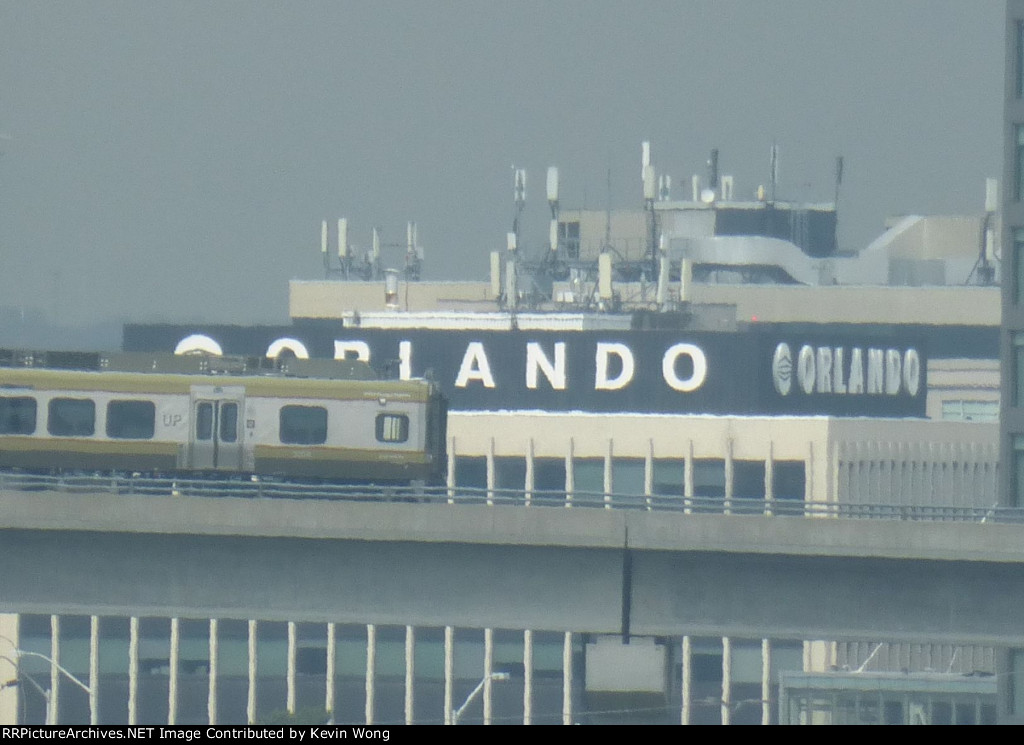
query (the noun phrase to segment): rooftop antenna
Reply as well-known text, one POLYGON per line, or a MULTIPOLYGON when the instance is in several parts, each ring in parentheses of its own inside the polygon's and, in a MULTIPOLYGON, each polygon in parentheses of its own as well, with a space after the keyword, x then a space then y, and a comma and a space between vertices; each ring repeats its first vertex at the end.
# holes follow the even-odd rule
POLYGON ((657 181, 654 167, 651 163, 650 156, 650 143, 646 141, 642 143, 642 170, 641 168, 644 208, 647 214, 648 232, 646 255, 650 265, 651 277, 656 273, 656 259, 657 223, 654 205, 657 195, 657 181))
POLYGON ((611 249, 611 219, 612 207, 611 202, 612 198, 611 187, 611 168, 609 165, 606 175, 606 216, 604 241, 601 250, 601 254, 611 249))
POLYGON ((554 166, 550 166, 547 171, 546 188, 548 202, 551 213, 551 219, 549 231, 549 257, 553 258, 557 253, 558 245, 559 187, 559 179, 558 168, 554 166))
POLYGON ((321 238, 321 250, 323 263, 324 267, 325 279, 328 278, 330 271, 330 266, 328 250, 328 243, 329 239, 328 230, 328 222, 325 220, 322 221, 321 238))
POLYGON ((990 286, 995 284, 994 246, 996 245, 995 234, 995 229, 992 223, 998 209, 998 181, 994 178, 987 178, 986 183, 985 212, 981 223, 979 253, 978 258, 965 283, 970 283, 971 278, 977 272, 977 284, 984 286, 990 286))
POLYGON ((840 193, 840 189, 842 182, 844 166, 844 159, 842 155, 836 156, 835 165, 835 186, 834 207, 838 213, 838 206, 840 193))
POLYGON ((778 163, 779 153, 777 144, 773 142, 770 152, 770 199, 773 204, 776 200, 776 189, 778 181, 778 163))
POLYGON ((526 197, 526 170, 513 167, 514 176, 513 181, 514 215, 513 224, 513 231, 516 235, 517 239, 517 246, 520 233, 521 221, 521 216, 525 207, 526 197))

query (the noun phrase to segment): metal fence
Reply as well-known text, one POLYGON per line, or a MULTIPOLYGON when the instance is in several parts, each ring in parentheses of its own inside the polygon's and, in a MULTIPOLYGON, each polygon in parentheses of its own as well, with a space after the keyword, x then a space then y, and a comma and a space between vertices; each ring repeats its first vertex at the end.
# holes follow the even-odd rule
POLYGON ((744 515, 793 517, 996 523, 1024 523, 1024 509, 1003 507, 923 506, 810 502, 799 500, 705 496, 659 495, 531 490, 493 489, 412 485, 346 485, 288 482, 256 477, 213 479, 183 479, 125 475, 47 475, 8 472, 0 474, 0 489, 23 492, 41 491, 73 494, 100 493, 161 497, 179 497, 322 500, 460 505, 489 505, 658 511, 693 514, 744 515))

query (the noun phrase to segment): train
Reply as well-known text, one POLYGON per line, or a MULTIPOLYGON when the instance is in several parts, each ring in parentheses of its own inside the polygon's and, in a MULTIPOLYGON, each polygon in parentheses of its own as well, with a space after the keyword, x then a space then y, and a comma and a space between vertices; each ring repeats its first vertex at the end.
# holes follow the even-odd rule
POLYGON ((436 484, 444 482, 447 402, 436 384, 425 379, 401 380, 379 379, 368 366, 356 361, 129 353, 35 352, 0 349, 0 469, 52 473, 131 473, 216 478, 249 476, 319 483, 384 484, 436 484))

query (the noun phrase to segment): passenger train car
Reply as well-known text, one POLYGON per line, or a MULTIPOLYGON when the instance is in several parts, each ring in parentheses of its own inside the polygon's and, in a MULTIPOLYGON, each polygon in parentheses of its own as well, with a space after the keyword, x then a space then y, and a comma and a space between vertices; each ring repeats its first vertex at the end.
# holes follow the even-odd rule
POLYGON ((376 380, 368 367, 352 362, 141 354, 29 353, 0 350, 0 468, 42 471, 137 472, 159 474, 257 474, 284 478, 363 483, 440 482, 445 475, 446 402, 433 383, 423 380, 376 380))

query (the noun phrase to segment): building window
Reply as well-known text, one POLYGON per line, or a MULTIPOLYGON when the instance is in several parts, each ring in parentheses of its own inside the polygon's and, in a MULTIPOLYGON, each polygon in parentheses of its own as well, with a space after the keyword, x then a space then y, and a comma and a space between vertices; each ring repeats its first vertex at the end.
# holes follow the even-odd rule
POLYGON ((522 457, 494 457, 494 487, 499 490, 507 490, 511 496, 520 496, 525 488, 526 466, 526 459, 522 457))
POLYGON ((1020 124, 1014 124, 1014 170, 1013 189, 1014 201, 1021 201, 1024 197, 1024 125, 1020 124))
POLYGON ((655 496, 669 496, 680 497, 684 495, 685 475, 685 459, 656 459, 653 463, 653 478, 652 491, 655 496))
POLYGON ((998 421, 998 401, 948 400, 944 400, 942 404, 941 419, 946 420, 990 422, 998 421))
POLYGON ((108 404, 107 413, 106 433, 108 437, 120 439, 150 439, 154 436, 155 422, 155 404, 150 401, 113 401, 108 404))
POLYGON ((1024 229, 1017 228, 1012 231, 1013 240, 1011 249, 1012 295, 1014 304, 1019 305, 1024 304, 1024 229))
POLYGON ((565 498, 566 474, 566 464, 564 458, 534 458, 534 486, 533 499, 539 501, 559 501, 565 498))
POLYGON ((36 416, 37 408, 35 399, 30 397, 0 397, 0 434, 15 435, 29 435, 34 433, 36 428, 36 416))
POLYGON ((92 436, 95 430, 95 406, 92 400, 84 399, 56 398, 50 401, 48 409, 48 433, 54 436, 69 436, 73 437, 92 436))
POLYGON ((1013 350, 1012 359, 1012 374, 1011 383, 1012 387, 1011 396, 1011 405, 1015 407, 1024 406, 1024 333, 1017 333, 1012 334, 1012 346, 1013 350))
POLYGON ((376 418, 376 437, 377 441, 387 443, 402 443, 407 441, 409 436, 409 417, 401 414, 379 414, 376 418))
POLYGON ((611 463, 612 469, 612 494, 635 496, 644 494, 645 488, 645 461, 641 459, 613 459, 611 463))
POLYGON ((455 461, 455 485, 461 488, 483 490, 487 489, 487 458, 480 456, 458 456, 455 461))
POLYGON ((573 458, 573 476, 574 494, 592 498, 604 494, 604 458, 573 458))
POLYGON ((238 413, 238 404, 233 402, 220 403, 220 441, 224 443, 233 443, 237 441, 238 433, 237 427, 238 413))
POLYGON ((571 222, 559 222, 558 227, 558 240, 560 245, 564 248, 567 258, 574 259, 578 259, 580 252, 580 224, 578 220, 571 222))
POLYGON ((1024 435, 1017 435, 1013 436, 1013 450, 1012 454, 1013 468, 1011 475, 1012 481, 1010 499, 1011 504, 1008 506, 1017 507, 1024 506, 1024 435))
POLYGON ((314 406, 285 406, 280 410, 279 427, 280 441, 285 444, 295 444, 304 445, 325 443, 327 438, 327 412, 325 408, 314 406))
POLYGON ((1008 657, 1009 668, 1007 677, 1008 713, 1015 716, 1024 715, 1024 649, 1010 649, 1008 657))
POLYGON ((1024 98, 1024 21, 1018 20, 1016 24, 1016 46, 1015 93, 1017 98, 1024 98))

